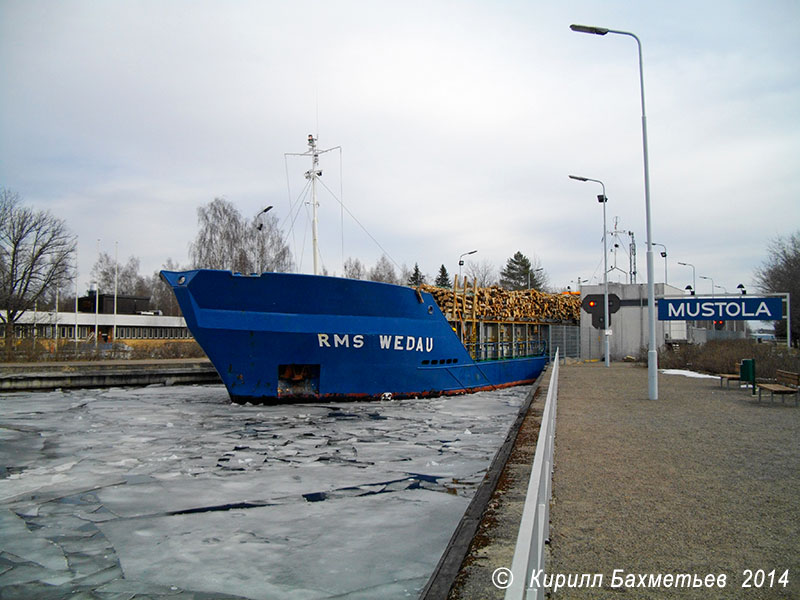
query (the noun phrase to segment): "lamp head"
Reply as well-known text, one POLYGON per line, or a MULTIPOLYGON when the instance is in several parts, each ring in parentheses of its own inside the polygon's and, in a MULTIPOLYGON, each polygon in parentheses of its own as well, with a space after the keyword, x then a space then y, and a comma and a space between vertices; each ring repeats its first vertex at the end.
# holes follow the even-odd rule
POLYGON ((571 30, 577 32, 593 34, 600 35, 606 35, 610 29, 591 26, 580 25, 576 24, 573 24, 569 26, 571 30))

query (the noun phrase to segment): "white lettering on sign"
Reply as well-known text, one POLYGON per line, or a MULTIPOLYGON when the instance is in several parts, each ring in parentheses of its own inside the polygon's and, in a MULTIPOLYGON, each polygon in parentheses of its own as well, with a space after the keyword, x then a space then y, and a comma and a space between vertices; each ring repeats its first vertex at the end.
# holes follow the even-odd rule
POLYGON ((754 311, 748 311, 747 306, 737 302, 731 302, 723 300, 709 300, 691 303, 667 304, 667 316, 671 319, 720 319, 741 317, 742 318, 758 319, 763 316, 770 317, 771 313, 766 301, 761 301, 754 311))
MULTIPOLYGON (((383 350, 410 351, 431 353, 434 347, 434 337, 399 335, 386 335, 380 334, 378 338, 379 348, 383 350)), ((367 345, 367 339, 364 334, 337 334, 317 333, 318 348, 346 348, 361 349, 367 345)))
POLYGON ((685 304, 680 304, 678 305, 672 304, 667 305, 668 311, 668 316, 672 318, 684 318, 684 314, 686 306, 685 304))

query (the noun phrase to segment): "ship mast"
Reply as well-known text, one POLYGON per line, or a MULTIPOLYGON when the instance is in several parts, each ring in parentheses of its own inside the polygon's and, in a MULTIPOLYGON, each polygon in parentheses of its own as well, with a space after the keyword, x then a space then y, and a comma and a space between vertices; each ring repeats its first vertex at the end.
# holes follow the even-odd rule
POLYGON ((312 160, 312 164, 311 169, 305 172, 305 178, 310 181, 311 189, 312 221, 312 237, 313 271, 314 275, 318 275, 320 271, 319 261, 318 238, 318 208, 319 204, 317 200, 317 179, 321 177, 323 172, 319 167, 319 155, 342 147, 338 146, 323 150, 317 149, 317 138, 312 134, 308 134, 308 141, 309 150, 304 153, 286 153, 285 156, 311 156, 312 160))
POLYGON ((311 133, 308 138, 309 151, 312 157, 312 168, 305 173, 305 178, 310 180, 311 184, 312 224, 312 242, 313 264, 313 271, 314 275, 319 275, 318 256, 318 204, 316 194, 316 184, 317 178, 321 176, 322 172, 319 168, 319 153, 316 147, 316 140, 311 133))

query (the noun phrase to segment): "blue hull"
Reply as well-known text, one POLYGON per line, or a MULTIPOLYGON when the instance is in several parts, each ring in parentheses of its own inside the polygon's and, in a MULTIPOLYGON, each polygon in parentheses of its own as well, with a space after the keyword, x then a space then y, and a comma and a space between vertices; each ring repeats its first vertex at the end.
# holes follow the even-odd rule
POLYGON ((245 276, 215 269, 180 272, 161 271, 162 278, 172 286, 190 331, 213 363, 234 401, 279 401, 353 397, 364 398, 427 396, 464 393, 534 382, 546 365, 546 354, 511 359, 474 361, 430 294, 402 286, 332 277, 279 273, 245 276))

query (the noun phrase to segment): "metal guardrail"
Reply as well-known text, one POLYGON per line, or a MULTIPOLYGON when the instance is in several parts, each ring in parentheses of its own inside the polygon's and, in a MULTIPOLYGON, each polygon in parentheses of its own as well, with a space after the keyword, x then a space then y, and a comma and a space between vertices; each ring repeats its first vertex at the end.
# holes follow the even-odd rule
POLYGON ((505 594, 505 600, 542 600, 545 596, 545 589, 541 587, 528 587, 528 583, 533 583, 532 574, 544 569, 545 557, 545 543, 549 538, 549 508, 552 490, 552 480, 554 441, 558 386, 559 362, 559 350, 557 348, 550 380, 531 473, 511 568, 512 580, 505 594))

